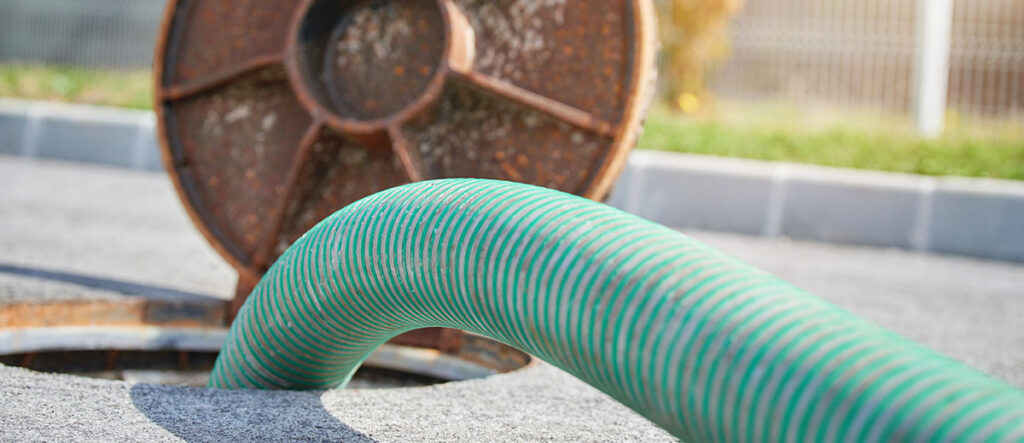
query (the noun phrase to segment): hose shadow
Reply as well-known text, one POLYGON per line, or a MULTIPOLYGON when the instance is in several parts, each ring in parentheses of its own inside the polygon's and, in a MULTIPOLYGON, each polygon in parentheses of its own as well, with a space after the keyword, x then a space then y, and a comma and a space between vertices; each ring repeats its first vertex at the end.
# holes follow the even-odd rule
POLYGON ((154 423, 187 442, 232 441, 323 441, 372 442, 376 441, 347 425, 327 412, 320 400, 320 392, 256 391, 231 391, 139 384, 131 387, 130 396, 135 407, 154 423))

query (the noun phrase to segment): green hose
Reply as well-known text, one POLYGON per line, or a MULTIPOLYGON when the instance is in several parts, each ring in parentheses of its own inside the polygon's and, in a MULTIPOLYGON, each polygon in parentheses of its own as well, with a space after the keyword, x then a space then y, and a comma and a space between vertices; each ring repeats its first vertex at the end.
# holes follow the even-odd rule
POLYGON ((240 312, 212 375, 211 386, 220 388, 319 389, 344 385, 372 350, 403 331, 438 326, 464 329, 515 346, 565 370, 605 392, 682 439, 694 441, 1024 441, 1024 393, 864 321, 836 307, 674 231, 586 199, 532 186, 483 180, 444 180, 407 185, 371 196, 331 216, 299 240, 268 273, 240 312))

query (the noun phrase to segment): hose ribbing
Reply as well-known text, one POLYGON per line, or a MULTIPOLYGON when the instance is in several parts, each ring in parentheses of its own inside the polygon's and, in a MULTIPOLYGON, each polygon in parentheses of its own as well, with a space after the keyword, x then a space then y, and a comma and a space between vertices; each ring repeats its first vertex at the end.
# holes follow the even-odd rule
POLYGON ((605 392, 684 440, 713 441, 878 441, 892 439, 930 441, 1016 441, 1024 439, 1024 393, 868 323, 824 301, 674 231, 589 200, 533 186, 483 180, 444 180, 407 185, 371 196, 336 213, 304 236, 273 266, 242 309, 214 369, 210 386, 225 388, 314 389, 343 385, 372 350, 403 331, 438 326, 463 329, 513 345, 565 370, 605 392))

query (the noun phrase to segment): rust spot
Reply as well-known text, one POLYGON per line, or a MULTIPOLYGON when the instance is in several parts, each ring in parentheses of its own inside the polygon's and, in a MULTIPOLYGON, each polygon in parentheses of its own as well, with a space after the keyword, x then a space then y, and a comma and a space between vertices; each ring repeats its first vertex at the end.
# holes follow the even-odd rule
POLYGON ((207 302, 149 300, 134 298, 127 298, 122 301, 67 301, 47 303, 12 303, 0 306, 0 329, 30 328, 101 325, 106 326, 154 326, 212 328, 225 326, 224 320, 228 309, 228 302, 217 303, 207 302))

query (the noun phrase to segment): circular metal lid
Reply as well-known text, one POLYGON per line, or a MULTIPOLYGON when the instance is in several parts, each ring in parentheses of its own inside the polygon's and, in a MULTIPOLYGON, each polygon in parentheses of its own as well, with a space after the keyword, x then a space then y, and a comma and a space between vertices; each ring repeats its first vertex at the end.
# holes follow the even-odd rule
POLYGON ((651 0, 170 0, 159 40, 155 64, 158 123, 165 163, 191 216, 216 249, 244 274, 259 276, 293 241, 329 214, 371 193, 413 181, 436 178, 477 177, 527 182, 597 199, 603 198, 623 165, 627 151, 635 144, 653 87, 656 40, 651 0))

